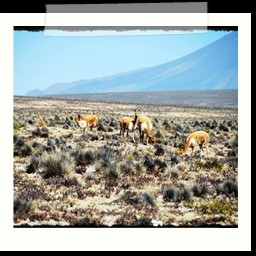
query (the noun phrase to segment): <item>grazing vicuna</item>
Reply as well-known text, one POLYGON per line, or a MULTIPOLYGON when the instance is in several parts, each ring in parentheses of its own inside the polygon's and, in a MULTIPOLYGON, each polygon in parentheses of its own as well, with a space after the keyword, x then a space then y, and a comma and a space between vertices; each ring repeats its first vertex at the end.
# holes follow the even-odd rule
POLYGON ((134 141, 134 130, 136 129, 137 125, 137 120, 140 112, 139 108, 137 111, 135 108, 135 115, 134 119, 133 119, 129 117, 125 117, 121 118, 120 123, 120 136, 122 133, 123 137, 126 130, 127 132, 127 138, 130 130, 131 131, 133 132, 133 143, 134 141))
POLYGON ((83 132, 85 133, 85 131, 89 128, 92 133, 92 129, 97 128, 98 128, 99 122, 97 116, 93 115, 89 115, 84 117, 78 114, 78 115, 75 119, 76 122, 79 126, 83 128, 83 132))
POLYGON ((150 119, 146 116, 141 116, 139 117, 138 118, 138 122, 137 122, 139 130, 140 138, 140 143, 143 143, 144 139, 144 134, 146 134, 146 144, 148 144, 148 140, 151 143, 155 143, 155 137, 152 135, 150 133, 152 129, 152 124, 150 119))
POLYGON ((208 133, 207 133, 204 131, 197 131, 192 133, 187 137, 185 148, 185 152, 186 154, 189 150, 189 148, 192 148, 192 153, 194 156, 195 148, 198 145, 203 152, 203 148, 205 148, 208 156, 208 151, 209 137, 208 133))

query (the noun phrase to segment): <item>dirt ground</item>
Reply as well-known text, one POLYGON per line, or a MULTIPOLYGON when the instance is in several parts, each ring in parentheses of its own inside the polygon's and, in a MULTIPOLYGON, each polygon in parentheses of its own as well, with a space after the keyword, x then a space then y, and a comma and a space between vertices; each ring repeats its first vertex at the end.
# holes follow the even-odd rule
POLYGON ((111 227, 124 226, 138 227, 143 226, 187 226, 191 227, 204 226, 238 226, 238 116, 237 109, 219 109, 148 105, 120 104, 72 100, 14 97, 14 122, 13 126, 14 140, 14 226, 107 226, 111 227), (131 133, 125 138, 119 134, 120 130, 119 119, 124 116, 134 117, 134 109, 140 109, 140 115, 146 115, 151 119, 153 126, 151 133, 156 137, 156 143, 146 145, 139 142, 139 132, 135 130, 135 143, 132 142, 131 133), (197 148, 195 155, 183 152, 187 137, 192 131, 203 130, 209 134, 210 138, 208 155, 197 148), (91 114, 97 115, 100 122, 98 131, 83 133, 82 129, 75 122, 75 117, 79 114, 85 116, 91 114))

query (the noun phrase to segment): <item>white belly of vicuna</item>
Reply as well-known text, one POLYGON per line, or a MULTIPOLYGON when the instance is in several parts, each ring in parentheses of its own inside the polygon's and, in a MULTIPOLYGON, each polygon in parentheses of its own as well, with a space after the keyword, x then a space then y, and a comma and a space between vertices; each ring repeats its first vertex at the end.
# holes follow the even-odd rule
POLYGON ((143 131, 146 131, 147 127, 147 126, 144 122, 141 127, 143 131))
POLYGON ((87 122, 85 121, 79 121, 79 126, 83 128, 85 128, 87 126, 87 122))

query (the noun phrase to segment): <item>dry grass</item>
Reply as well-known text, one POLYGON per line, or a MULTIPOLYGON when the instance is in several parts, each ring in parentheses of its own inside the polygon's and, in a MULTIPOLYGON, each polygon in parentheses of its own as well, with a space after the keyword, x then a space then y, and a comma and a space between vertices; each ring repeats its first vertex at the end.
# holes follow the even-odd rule
POLYGON ((151 220, 161 220, 164 226, 196 226, 213 225, 234 226, 238 225, 238 157, 238 133, 237 110, 221 109, 186 108, 171 106, 135 105, 78 101, 74 100, 43 99, 14 97, 14 121, 13 131, 14 135, 14 226, 20 225, 103 226, 152 226, 151 220), (139 143, 139 133, 135 133, 135 143, 132 142, 131 133, 128 138, 119 135, 120 128, 118 120, 123 116, 134 116, 133 110, 137 107, 141 109, 141 114, 149 116, 153 124, 152 134, 156 136, 156 144, 147 146, 139 143), (206 130, 210 136, 209 156, 199 151, 193 156, 183 154, 186 137, 191 131, 206 130), (98 133, 84 133, 75 123, 74 118, 78 113, 83 115, 95 114, 99 117, 100 127, 98 133))

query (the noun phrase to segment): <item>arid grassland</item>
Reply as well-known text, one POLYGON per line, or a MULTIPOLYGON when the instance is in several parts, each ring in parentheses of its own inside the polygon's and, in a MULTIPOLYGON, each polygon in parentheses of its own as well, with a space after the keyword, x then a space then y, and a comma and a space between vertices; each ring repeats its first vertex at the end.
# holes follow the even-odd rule
POLYGON ((13 137, 14 153, 14 216, 14 226, 69 226, 100 227, 104 226, 115 227, 119 226, 136 227, 157 225, 182 227, 215 226, 238 226, 238 118, 237 109, 198 108, 169 106, 88 102, 84 100, 68 100, 19 97, 14 97, 13 137), (119 121, 122 116, 134 117, 134 108, 140 108, 140 114, 149 116, 153 125, 152 133, 156 138, 156 143, 146 145, 139 142, 139 132, 135 131, 135 143, 133 143, 131 133, 126 137, 119 136, 120 128, 119 121), (195 155, 183 153, 187 137, 192 131, 203 130, 209 133, 210 139, 208 155, 197 148, 195 155), (75 123, 75 117, 79 114, 85 116, 91 114, 98 115, 100 124, 97 132, 83 134, 82 128, 75 123))

